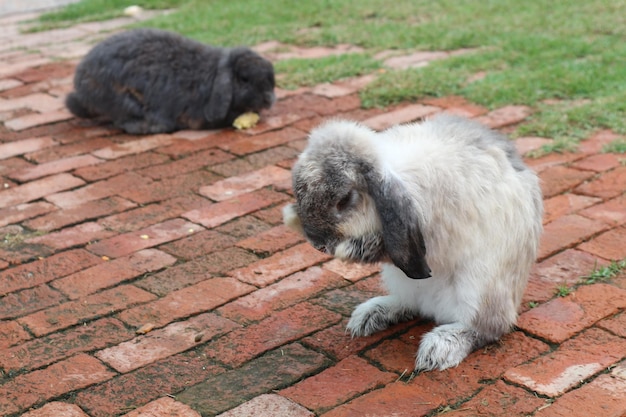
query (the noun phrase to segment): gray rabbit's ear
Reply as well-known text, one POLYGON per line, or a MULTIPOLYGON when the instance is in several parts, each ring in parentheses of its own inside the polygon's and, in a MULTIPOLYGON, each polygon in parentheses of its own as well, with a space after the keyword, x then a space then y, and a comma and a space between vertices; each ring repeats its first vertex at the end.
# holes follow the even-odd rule
POLYGON ((227 52, 220 60, 217 67, 217 74, 213 82, 212 90, 210 94, 209 101, 205 104, 204 111, 205 118, 209 122, 218 122, 223 121, 226 117, 230 108, 233 95, 232 72, 229 66, 229 54, 227 52))
POLYGON ((403 271, 411 279, 422 279, 431 277, 431 270, 425 259, 426 251, 424 238, 419 225, 420 221, 415 206, 401 181, 388 175, 384 177, 374 169, 370 168, 365 174, 368 190, 375 203, 376 208, 379 214, 383 230, 383 240, 386 251, 395 265, 403 271))

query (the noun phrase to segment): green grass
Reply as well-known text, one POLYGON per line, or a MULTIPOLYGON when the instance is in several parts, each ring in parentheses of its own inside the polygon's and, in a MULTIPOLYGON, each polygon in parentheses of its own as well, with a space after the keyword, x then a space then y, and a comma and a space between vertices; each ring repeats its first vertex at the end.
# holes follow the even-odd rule
POLYGON ((581 278, 581 283, 586 285, 590 284, 594 284, 598 282, 604 282, 609 280, 613 278, 626 269, 626 258, 619 261, 613 260, 608 266, 604 266, 599 268, 596 267, 589 275, 581 278))
MULTIPOLYGON (((139 0, 134 2, 146 8, 176 8, 175 12, 140 24, 177 31, 204 42, 225 45, 254 44, 270 40, 306 46, 348 43, 364 48, 367 53, 315 60, 294 60, 276 64, 284 86, 292 88, 374 71, 383 65, 372 58, 375 52, 391 49, 407 53, 416 50, 453 50, 461 48, 477 48, 470 53, 435 62, 423 68, 386 72, 360 94, 364 107, 382 107, 403 101, 417 100, 426 96, 462 95, 472 102, 491 108, 512 104, 529 105, 536 111, 514 134, 555 138, 555 144, 544 152, 570 151, 593 131, 604 128, 626 135, 626 24, 626 0, 568 0, 556 2, 551 0, 442 0, 435 2, 424 0, 312 0, 308 2, 244 0, 139 0), (484 77, 472 82, 470 76, 484 72, 484 77)), ((129 4, 116 0, 84 0, 60 13, 45 14, 41 21, 49 26, 116 16, 129 4)))
POLYGON ((621 154, 626 153, 626 139, 618 139, 611 142, 603 147, 603 152, 608 153, 619 153, 621 154))

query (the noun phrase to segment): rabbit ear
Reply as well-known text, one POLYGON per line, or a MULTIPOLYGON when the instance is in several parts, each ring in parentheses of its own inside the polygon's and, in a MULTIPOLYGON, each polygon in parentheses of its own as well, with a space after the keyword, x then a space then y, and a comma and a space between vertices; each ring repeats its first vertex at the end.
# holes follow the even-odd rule
POLYGON ((378 211, 382 225, 384 246, 395 266, 401 269, 411 279, 422 279, 431 277, 431 270, 425 259, 426 249, 424 239, 419 224, 419 220, 415 206, 401 181, 389 175, 383 176, 374 169, 370 169, 365 174, 365 178, 368 185, 368 189, 378 211))
POLYGON ((226 117, 230 108, 233 94, 232 72, 229 66, 229 53, 225 52, 219 62, 216 70, 217 74, 214 80, 212 89, 208 103, 204 106, 204 113, 206 120, 210 123, 223 121, 226 117))

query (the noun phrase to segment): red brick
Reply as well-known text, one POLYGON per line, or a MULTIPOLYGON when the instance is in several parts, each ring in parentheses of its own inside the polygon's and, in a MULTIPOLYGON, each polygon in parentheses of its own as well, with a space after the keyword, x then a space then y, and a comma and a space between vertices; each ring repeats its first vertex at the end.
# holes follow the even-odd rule
POLYGON ((306 133, 292 127, 288 127, 279 131, 273 131, 251 137, 247 136, 230 142, 222 143, 218 145, 221 149, 241 156, 260 151, 306 137, 306 133))
POLYGON ((542 236, 539 250, 538 259, 543 259, 559 251, 573 246, 594 235, 607 229, 607 225, 598 221, 589 219, 576 214, 561 217, 546 225, 542 236))
POLYGON ((80 300, 71 301, 18 319, 21 324, 28 327, 33 334, 40 336, 92 319, 101 315, 111 314, 137 303, 144 303, 153 300, 155 296, 131 285, 123 285, 92 295, 80 300))
POLYGON ((0 321, 0 349, 5 349, 14 345, 16 345, 28 340, 32 337, 25 331, 23 327, 19 325, 16 321, 0 321))
POLYGON ((319 412, 331 408, 347 401, 354 397, 397 379, 397 374, 380 371, 362 359, 355 356, 350 356, 331 367, 314 376, 308 378, 292 386, 278 392, 280 394, 314 411, 319 412))
POLYGON ((236 242, 236 238, 211 230, 206 230, 191 235, 170 243, 161 246, 158 248, 179 258, 190 260, 208 255, 208 254, 222 250, 231 246, 236 242))
POLYGON ((491 111, 483 116, 477 117, 476 120, 494 129, 503 127, 522 122, 525 119, 532 113, 532 109, 526 106, 510 105, 491 111))
POLYGON ((575 153, 550 153, 546 155, 538 158, 529 158, 525 159, 526 164, 532 168, 535 172, 540 173, 551 167, 569 163, 584 158, 585 154, 575 153))
POLYGON ((291 147, 287 146, 278 146, 256 153, 250 154, 242 158, 237 158, 221 164, 213 165, 210 168, 211 171, 225 177, 229 177, 241 175, 271 165, 275 165, 289 169, 291 168, 282 165, 286 160, 290 160, 296 157, 299 152, 291 147))
MULTIPOLYGON (((110 137, 95 137, 93 138, 88 138, 77 142, 48 148, 34 152, 29 153, 25 155, 28 160, 36 162, 40 164, 72 156, 85 154, 97 149, 104 147, 109 146, 113 143, 110 137)), ((60 129, 59 137, 62 137, 61 131, 63 133, 67 132, 67 127, 60 129)), ((51 129, 49 126, 46 131, 51 129)))
POLYGON ((254 263, 246 267, 230 271, 228 274, 244 282, 259 286, 266 286, 286 276, 322 262, 331 259, 331 257, 316 250, 306 243, 304 243, 291 248, 254 263))
POLYGON ((363 121, 362 123, 372 129, 377 130, 384 130, 394 125, 412 122, 433 114, 441 110, 439 107, 429 106, 421 104, 413 104, 376 116, 372 117, 363 121))
POLYGON ((6 271, 0 272, 0 295, 26 288, 33 287, 76 272, 82 269, 87 268, 102 262, 99 258, 81 249, 77 249, 57 254, 50 257, 27 264, 18 266, 6 271))
POLYGON ((193 193, 196 193, 199 188, 207 184, 211 184, 219 178, 214 174, 204 170, 194 172, 167 178, 159 181, 152 181, 144 180, 139 183, 135 187, 118 190, 119 195, 141 204, 146 204, 186 196, 193 193))
POLYGON ((24 225, 31 229, 43 231, 52 231, 70 225, 80 223, 107 215, 124 211, 136 207, 135 203, 129 201, 119 197, 114 196, 100 200, 91 201, 81 205, 63 210, 59 210, 44 216, 25 222, 24 225))
POLYGON ((590 240, 579 245, 579 250, 580 249, 593 254, 609 260, 621 260, 626 258, 626 227, 620 227, 622 228, 613 229, 602 234, 590 240))
POLYGON ((0 306, 0 319, 13 318, 23 316, 28 314, 58 304, 66 299, 57 291, 53 290, 48 285, 40 285, 35 287, 20 291, 11 293, 3 297, 0 306))
POLYGON ((119 372, 125 373, 194 347, 200 342, 213 339, 238 327, 235 323, 211 313, 193 317, 185 321, 173 323, 164 328, 152 331, 144 335, 97 352, 95 356, 119 372))
POLYGON ((219 415, 221 417, 274 417, 278 416, 301 417, 314 417, 314 414, 303 407, 279 395, 273 394, 263 394, 248 401, 233 409, 219 415))
POLYGON ((55 288, 61 291, 71 299, 81 298, 105 288, 111 287, 127 280, 134 278, 143 274, 161 269, 174 264, 177 260, 169 255, 158 250, 151 249, 147 249, 131 254, 131 255, 100 264, 54 281, 50 284, 55 288))
POLYGON ((206 131, 207 135, 203 137, 192 140, 182 139, 176 138, 176 141, 172 145, 158 149, 158 152, 173 157, 178 157, 216 148, 220 143, 233 142, 245 136, 245 134, 236 130, 228 129, 222 129, 224 130, 206 131))
POLYGON ((15 79, 11 79, 7 78, 5 79, 1 79, 0 82, 0 91, 4 91, 19 87, 23 85, 23 83, 15 79))
POLYGON ((554 140, 540 137, 520 137, 513 140, 518 153, 523 156, 532 151, 536 150, 541 149, 542 146, 553 142, 554 140))
POLYGON ((344 285, 343 279, 330 271, 326 271, 318 267, 313 267, 303 271, 289 276, 278 282, 235 300, 219 309, 220 314, 241 323, 246 323, 260 320, 270 315, 274 312, 310 298, 328 290, 344 285))
POLYGON ((254 212, 252 216, 270 225, 277 226, 283 224, 283 220, 282 207, 281 205, 276 205, 276 206, 254 212))
POLYGON ((29 407, 39 402, 44 401, 93 384, 104 381, 114 376, 100 361, 85 354, 80 354, 64 361, 59 362, 44 369, 18 376, 14 379, 0 386, 0 412, 6 415, 15 413, 19 411, 24 411, 29 407))
POLYGON ((199 170, 205 167, 212 167, 216 165, 232 159, 233 156, 217 149, 210 149, 174 161, 162 164, 151 164, 152 166, 143 169, 137 172, 141 175, 149 177, 155 180, 179 175, 199 170))
POLYGON ((524 296, 524 304, 531 301, 538 302, 542 302, 553 298, 558 287, 562 286, 571 287, 579 283, 582 277, 589 275, 596 268, 602 266, 605 262, 585 252, 573 249, 568 249, 537 264, 532 269, 524 296))
POLYGON ((54 123, 70 119, 74 116, 70 112, 64 109, 53 111, 40 114, 38 113, 28 115, 5 121, 4 123, 5 127, 14 131, 20 131, 39 126, 54 123))
POLYGON ((623 312, 618 315, 605 319, 597 323, 597 326, 609 331, 621 337, 626 338, 626 313, 623 312))
POLYGON ((602 221, 611 225, 621 225, 626 223, 626 194, 598 205, 583 210, 579 213, 586 217, 602 221))
POLYGON ((42 244, 58 250, 65 249, 95 241, 108 238, 116 233, 106 230, 96 222, 86 222, 70 228, 66 228, 59 231, 36 237, 26 239, 26 243, 42 244))
POLYGON ((379 272, 380 270, 380 266, 375 264, 362 264, 345 262, 338 259, 334 259, 323 264, 323 268, 335 273, 350 281, 355 282, 379 272))
POLYGON ((600 153, 604 147, 604 146, 613 141, 622 137, 622 136, 612 131, 607 129, 608 130, 600 130, 591 135, 590 137, 580 142, 578 147, 578 151, 584 153, 589 154, 593 154, 600 153))
POLYGON ((626 181, 626 166, 620 166, 613 170, 603 174, 598 178, 578 186, 575 190, 575 192, 587 195, 599 197, 607 199, 619 196, 624 193, 626 181))
POLYGON ((571 189, 594 176, 594 173, 589 171, 583 171, 566 167, 561 165, 548 168, 540 173, 539 176, 542 182, 540 182, 544 198, 552 197, 571 189))
POLYGON ((593 205, 601 201, 601 199, 592 197, 584 196, 568 193, 562 194, 549 198, 544 201, 544 214, 543 223, 545 224, 565 215, 572 214, 579 212, 580 210, 593 205))
POLYGON ((10 177, 21 182, 27 181, 59 173, 68 172, 80 167, 96 165, 103 161, 90 155, 81 155, 79 156, 74 156, 63 159, 42 164, 20 170, 11 174, 10 177))
POLYGON ((290 344, 270 352, 245 364, 239 368, 210 377, 205 381, 187 389, 176 396, 177 400, 186 403, 203 415, 215 415, 232 408, 258 395, 273 391, 282 387, 290 385, 328 365, 328 361, 323 355, 305 348, 297 344, 290 344))
POLYGON ((255 235, 238 242, 236 246, 261 254, 273 254, 299 243, 303 242, 304 238, 299 234, 293 231, 284 225, 281 225, 255 235))
POLYGON ((239 282, 231 278, 210 278, 188 287, 170 293, 164 297, 147 304, 126 310, 120 313, 118 317, 130 325, 139 327, 147 323, 151 323, 159 327, 178 319, 184 318, 205 311, 209 311, 231 300, 253 291, 253 287, 239 282))
POLYGON ((158 398, 165 393, 176 393, 205 380, 224 371, 223 369, 207 362, 206 358, 196 352, 191 350, 167 358, 114 378, 101 384, 90 387, 76 394, 75 403, 79 405, 93 417, 104 417, 117 416, 142 406, 150 401, 158 398))
POLYGON ((94 253, 107 256, 113 258, 127 255, 140 250, 152 247, 181 238, 190 234, 203 230, 202 226, 179 219, 173 219, 141 230, 116 236, 99 242, 89 246, 89 250, 94 253))
POLYGON ((49 147, 59 145, 56 141, 50 137, 37 137, 39 138, 25 139, 17 141, 0 144, 0 160, 4 160, 13 156, 22 155, 32 152, 38 151, 49 147))
POLYGON ((5 159, 1 159, 2 163, 0 165, 0 175, 7 175, 14 171, 22 169, 28 167, 34 166, 35 165, 18 156, 16 157, 12 157, 5 159))
POLYGON ((590 329, 573 339, 565 342, 553 353, 543 356, 533 361, 508 370, 504 376, 507 380, 543 395, 554 397, 558 396, 578 385, 584 380, 599 372, 620 360, 626 347, 626 340, 609 334, 599 329, 590 329))
POLYGON ((109 179, 89 184, 75 190, 49 195, 45 198, 49 201, 62 208, 70 208, 78 206, 87 202, 101 199, 121 194, 120 191, 127 188, 136 188, 150 180, 133 173, 126 173, 109 179))
POLYGON ((46 403, 43 407, 23 414, 22 413, 22 417, 90 417, 82 411, 77 405, 60 402, 55 402, 46 403))
POLYGON ((29 68, 22 72, 13 76, 14 77, 26 83, 32 83, 49 79, 66 77, 72 75, 75 66, 72 62, 61 61, 59 62, 53 62, 46 64, 37 66, 36 68, 29 68))
POLYGON ((196 223, 198 223, 208 228, 212 228, 225 223, 235 218, 240 217, 266 207, 286 200, 287 196, 268 190, 264 189, 243 195, 218 203, 208 205, 182 214, 182 216, 196 223))
POLYGON ((160 296, 163 296, 188 286, 193 285, 213 277, 222 275, 231 268, 245 266, 259 259, 256 256, 238 248, 230 248, 225 250, 214 252, 168 268, 161 272, 147 276, 135 282, 134 284, 160 296))
POLYGON ((133 338, 133 333, 125 328, 124 324, 117 320, 109 318, 104 318, 91 323, 85 326, 79 326, 61 333, 54 333, 50 335, 28 341, 12 348, 0 352, 0 366, 7 371, 16 371, 22 369, 30 370, 42 367, 82 352, 86 352, 98 349, 133 338))
MULTIPOLYGON (((301 339, 305 344, 317 350, 325 352, 337 360, 341 360, 351 355, 357 354, 363 351, 368 347, 374 345, 393 334, 403 330, 412 323, 401 323, 367 337, 362 337, 352 338, 346 330, 348 319, 344 319, 339 323, 305 338, 301 339)), ((413 351, 413 355, 417 350, 416 346, 413 351)))
POLYGON ((161 164, 170 161, 167 156, 151 152, 146 152, 140 154, 109 161, 93 166, 79 168, 74 171, 74 175, 82 178, 88 181, 95 181, 108 178, 130 171, 135 171, 143 168, 161 164))
POLYGON ((441 97, 428 97, 420 101, 426 104, 443 108, 448 112, 457 113, 457 111, 462 111, 465 117, 475 117, 479 115, 487 113, 488 109, 467 101, 467 99, 461 96, 445 96, 441 97))
POLYGON ((211 358, 231 366, 238 366, 262 353, 299 339, 309 334, 336 323, 341 319, 340 315, 329 311, 321 307, 306 303, 302 303, 276 313, 258 323, 232 332, 212 343, 209 343, 203 351, 211 358))
POLYGON ((626 291, 607 284, 594 284, 586 286, 581 286, 568 296, 556 298, 547 303, 533 309, 522 314, 518 320, 518 326, 526 331, 558 344, 571 337, 585 328, 606 317, 615 314, 621 309, 626 308, 626 291))
POLYGON ((626 379, 616 378, 610 375, 601 375, 596 379, 576 390, 570 392, 557 399, 550 407, 541 410, 534 414, 534 416, 541 417, 560 417, 583 416, 622 417, 626 409, 626 397, 623 392, 626 392, 626 379))
POLYGON ((391 412, 393 412, 393 417, 410 417, 426 415, 440 406, 444 403, 443 399, 435 392, 431 391, 431 386, 422 386, 414 383, 408 384, 401 382, 395 382, 385 386, 384 388, 373 391, 355 399, 324 414, 323 417, 358 417, 362 416, 375 417, 389 417, 391 412))
MULTIPOLYGON (((103 218, 98 221, 101 225, 108 229, 122 233, 134 231, 178 217, 183 213, 194 207, 201 205, 206 200, 201 197, 193 195, 188 195, 160 201, 161 202, 155 204, 143 205, 137 208, 103 218)), ((195 236, 195 233, 190 236, 195 236)))
POLYGON ((333 311, 339 312, 345 316, 350 316, 355 308, 360 304, 376 296, 382 295, 386 293, 383 289, 380 280, 380 276, 376 275, 359 281, 352 285, 330 291, 315 300, 315 303, 323 306, 333 311))
POLYGON ((571 166, 578 169, 588 170, 598 172, 603 172, 620 166, 620 162, 618 156, 614 154, 596 154, 598 155, 593 155, 575 162, 571 166))
POLYGON ((291 178, 291 173, 287 170, 273 166, 268 166, 259 170, 250 172, 242 175, 225 179, 208 186, 201 187, 199 193, 215 201, 222 201, 248 193, 270 185, 278 183, 291 178))
POLYGON ((477 416, 486 417, 498 417, 502 416, 511 417, 525 417, 531 415, 537 409, 550 403, 520 388, 508 385, 501 381, 496 381, 495 385, 490 385, 486 387, 477 395, 454 410, 451 415, 455 417, 473 417, 477 416))
POLYGON ((173 136, 166 134, 158 134, 156 135, 144 136, 130 141, 118 144, 115 144, 109 147, 99 149, 92 152, 92 155, 96 156, 96 157, 109 160, 140 153, 152 150, 159 147, 170 145, 174 140, 173 136))
POLYGON ((65 190, 83 185, 85 182, 67 173, 62 173, 31 182, 12 188, 0 192, 0 207, 7 207, 28 202, 65 190))
POLYGON ((434 326, 431 322, 427 324, 419 324, 409 329, 409 331, 400 337, 389 338, 378 345, 366 351, 363 355, 373 362, 382 365, 383 369, 395 372, 399 374, 413 372, 415 365, 415 357, 419 343, 424 334, 432 330, 434 326))
POLYGON ((183 417, 201 417, 199 413, 196 412, 188 406, 169 397, 162 397, 124 415, 126 417, 170 416, 183 417))

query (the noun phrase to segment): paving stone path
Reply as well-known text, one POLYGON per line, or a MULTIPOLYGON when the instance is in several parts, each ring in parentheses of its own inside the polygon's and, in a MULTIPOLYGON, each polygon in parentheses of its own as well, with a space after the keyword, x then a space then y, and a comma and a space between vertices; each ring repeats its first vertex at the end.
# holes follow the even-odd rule
MULTIPOLYGON (((431 416, 448 413, 454 416, 623 416, 626 412, 626 274, 622 272, 609 281, 579 286, 561 298, 555 295, 558 288, 574 287, 592 269, 626 257, 626 156, 601 152, 602 146, 618 136, 601 130, 583 142, 578 152, 527 159, 541 177, 546 206, 545 229, 538 262, 532 273, 516 330, 498 343, 473 353, 458 368, 412 375, 413 357, 422 334, 432 328, 432 323, 413 320, 367 338, 352 339, 343 331, 354 305, 380 292, 377 268, 345 265, 313 250, 304 240, 281 225, 281 207, 290 200, 290 166, 305 145, 307 132, 325 118, 340 116, 359 120, 376 129, 446 111, 476 118, 505 132, 531 114, 527 107, 511 106, 491 111, 454 96, 374 110, 361 110, 357 90, 372 79, 367 77, 290 92, 279 91, 280 99, 258 126, 248 131, 190 131, 148 136, 130 136, 105 127, 90 126, 75 119, 62 107, 77 60, 103 32, 130 22, 124 19, 35 34, 19 34, 17 27, 22 15, 0 20, 0 243, 0 415, 13 417, 200 416, 431 416)), ((515 142, 522 153, 539 147, 550 138, 520 138, 515 142)), ((270 55, 271 43, 258 46, 270 55)), ((406 58, 404 62, 414 66, 419 58, 406 58)))

